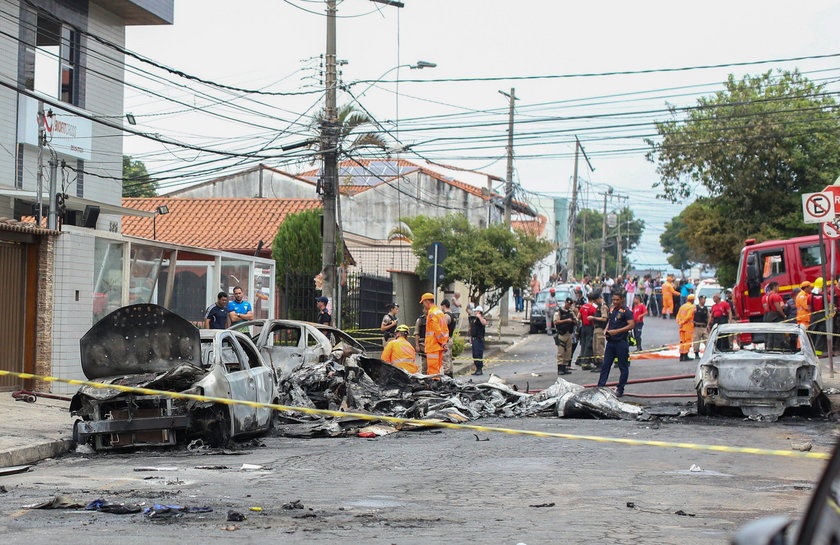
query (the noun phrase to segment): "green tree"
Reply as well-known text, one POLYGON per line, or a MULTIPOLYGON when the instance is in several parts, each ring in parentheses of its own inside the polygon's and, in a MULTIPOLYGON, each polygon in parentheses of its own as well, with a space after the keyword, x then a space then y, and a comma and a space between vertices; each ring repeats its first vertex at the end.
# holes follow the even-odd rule
POLYGON ((321 214, 321 209, 311 209, 287 215, 278 230, 272 243, 272 255, 276 263, 276 273, 278 277, 278 285, 283 285, 281 281, 287 272, 307 274, 317 274, 322 265, 322 238, 320 230, 321 214))
POLYGON ((122 197, 157 197, 158 182, 150 177, 144 163, 139 160, 134 160, 129 156, 123 154, 122 183, 122 197))
MULTIPOLYGON (((375 121, 364 112, 358 110, 350 103, 339 107, 337 113, 337 120, 339 147, 345 150, 362 147, 373 147, 384 149, 388 147, 387 141, 380 133, 366 130, 375 126, 375 121)), ((320 135, 322 126, 325 121, 325 113, 323 109, 313 116, 310 127, 315 134, 320 135)))
POLYGON ((628 256, 639 243, 645 227, 644 220, 636 218, 632 210, 628 206, 616 211, 617 222, 615 227, 608 227, 606 243, 602 242, 603 228, 603 213, 597 210, 587 209, 580 210, 576 216, 575 242, 578 276, 585 274, 596 275, 604 273, 600 269, 601 255, 605 255, 606 274, 615 275, 617 268, 617 255, 618 248, 616 242, 617 237, 621 236, 621 265, 618 269, 621 275, 630 265, 628 256), (628 227, 629 229, 629 248, 628 245, 628 227))
POLYGON ((700 261, 691 249, 686 240, 687 230, 682 213, 664 224, 665 230, 660 236, 660 243, 664 251, 669 254, 667 258, 668 263, 673 267, 681 271, 688 269, 700 261))
POLYGON ((423 277, 432 265, 426 255, 426 248, 434 242, 441 242, 446 246, 448 255, 443 265, 445 272, 444 284, 460 280, 469 286, 469 299, 477 302, 482 295, 495 293, 496 300, 500 293, 516 285, 526 285, 535 263, 549 254, 554 247, 550 242, 522 232, 513 232, 504 225, 496 224, 484 229, 472 226, 463 214, 452 214, 441 217, 419 216, 401 219, 405 226, 394 230, 394 234, 398 233, 411 239, 413 252, 420 258, 416 272, 423 277))
POLYGON ((656 163, 662 197, 675 202, 688 198, 699 189, 703 198, 683 216, 686 226, 683 237, 692 251, 707 258, 707 262, 718 269, 720 282, 731 283, 744 239, 785 238, 813 233, 815 229, 802 223, 800 194, 819 190, 832 182, 840 171, 840 153, 837 148, 840 132, 836 102, 821 84, 816 84, 797 72, 781 71, 736 79, 731 75, 721 92, 698 99, 695 107, 688 109, 671 108, 671 119, 657 124, 658 141, 647 140, 650 148, 647 158, 656 163))

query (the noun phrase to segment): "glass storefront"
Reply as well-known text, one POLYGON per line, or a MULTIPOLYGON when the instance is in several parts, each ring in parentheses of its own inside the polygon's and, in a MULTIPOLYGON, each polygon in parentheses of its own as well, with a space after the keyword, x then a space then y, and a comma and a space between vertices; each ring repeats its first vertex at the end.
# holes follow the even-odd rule
POLYGON ((132 243, 130 259, 129 304, 147 303, 152 302, 164 255, 169 253, 163 248, 132 243))
POLYGON ((122 306, 123 274, 123 249, 124 243, 102 238, 96 238, 94 249, 94 281, 93 304, 93 323, 97 322, 106 315, 122 306))

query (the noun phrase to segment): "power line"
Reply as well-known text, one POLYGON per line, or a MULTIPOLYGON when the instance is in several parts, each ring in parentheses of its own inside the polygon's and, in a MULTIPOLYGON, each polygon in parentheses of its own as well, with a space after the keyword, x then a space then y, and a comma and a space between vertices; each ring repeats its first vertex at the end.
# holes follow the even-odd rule
MULTIPOLYGON (((555 79, 647 74, 651 73, 674 72, 756 65, 833 58, 840 57, 840 53, 825 54, 783 58, 738 62, 677 67, 601 72, 565 74, 536 75, 526 76, 501 76, 477 77, 414 79, 402 79, 399 83, 428 83, 510 81, 555 79)), ((356 80, 349 85, 377 82, 382 83, 395 83, 395 80, 356 80)))

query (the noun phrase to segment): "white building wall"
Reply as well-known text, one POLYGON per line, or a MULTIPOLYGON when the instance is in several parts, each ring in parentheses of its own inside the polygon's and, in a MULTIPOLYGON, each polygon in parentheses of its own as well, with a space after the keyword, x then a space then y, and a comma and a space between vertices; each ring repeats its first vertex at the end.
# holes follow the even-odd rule
MULTIPOLYGON (((79 340, 92 325, 94 262, 95 238, 91 235, 66 232, 59 236, 56 243, 54 289, 55 304, 54 308, 53 343, 53 374, 61 378, 85 380, 80 364, 79 340)), ((78 389, 70 385, 55 383, 52 391, 63 393, 73 393, 78 389)))
MULTIPOLYGON (((115 116, 109 119, 118 123, 122 123, 123 106, 124 55, 92 39, 86 38, 84 43, 88 47, 85 98, 85 109, 96 116, 115 116)), ((93 129, 92 161, 85 165, 85 170, 119 178, 122 174, 122 132, 94 122, 93 129)), ((89 12, 88 31, 120 46, 125 45, 125 32, 122 20, 97 4, 89 2, 89 12)), ((84 197, 90 199, 117 205, 121 203, 121 182, 113 179, 101 179, 88 175, 84 181, 84 197)))
MULTIPOLYGON (((14 187, 15 181, 16 139, 17 95, 13 90, 1 86, 0 91, 0 186, 14 187)), ((7 82, 17 81, 18 42, 6 35, 17 36, 18 28, 15 22, 19 15, 19 7, 16 1, 8 2, 0 2, 0 77, 7 82)), ((10 199, 0 198, 0 216, 11 216, 3 210, 10 207, 10 199)))
POLYGON ((315 185, 287 176, 269 169, 262 169, 262 194, 260 194, 260 170, 247 171, 195 186, 170 192, 166 196, 182 198, 253 198, 257 197, 291 199, 307 199, 318 198, 315 189, 315 185))

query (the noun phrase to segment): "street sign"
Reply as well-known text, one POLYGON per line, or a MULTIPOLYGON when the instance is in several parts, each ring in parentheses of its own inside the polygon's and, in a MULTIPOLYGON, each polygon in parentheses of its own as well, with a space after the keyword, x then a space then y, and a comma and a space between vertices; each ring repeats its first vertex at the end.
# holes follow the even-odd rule
POLYGON ((611 213, 607 215, 606 220, 607 226, 610 228, 615 228, 617 224, 618 220, 617 214, 611 213))
POLYGON ((426 254, 428 259, 433 263, 441 263, 446 259, 447 255, 447 249, 441 242, 436 242, 426 248, 426 254), (435 253, 435 249, 437 249, 437 253, 435 253))
POLYGON ((834 185, 829 185, 823 189, 822 193, 829 193, 833 195, 834 212, 835 216, 840 215, 840 186, 834 185))
POLYGON ((802 195, 802 201, 804 220, 805 223, 821 223, 833 220, 835 216, 834 194, 830 192, 821 192, 819 193, 810 193, 802 195))
POLYGON ((445 276, 445 270, 442 265, 438 264, 435 268, 435 266, 430 267, 427 272, 427 276, 428 280, 436 285, 442 282, 445 276))
POLYGON ((822 231, 825 237, 832 239, 840 239, 840 229, 835 223, 831 222, 827 222, 822 224, 822 231))

